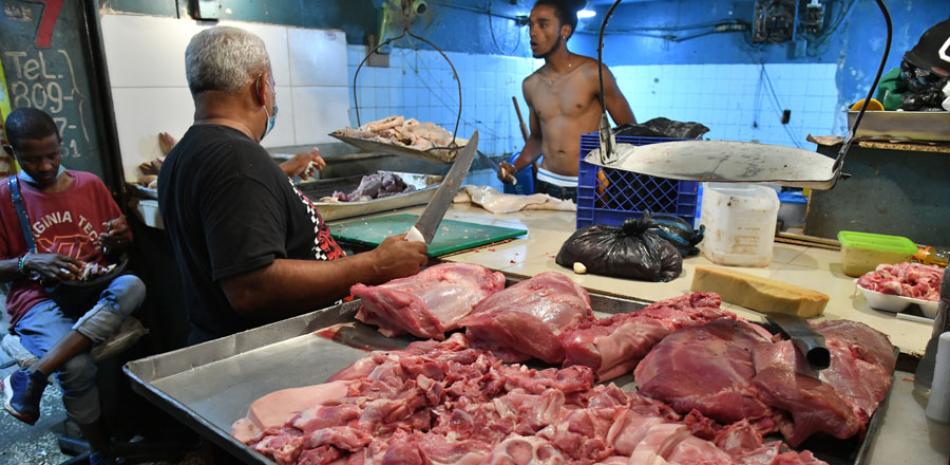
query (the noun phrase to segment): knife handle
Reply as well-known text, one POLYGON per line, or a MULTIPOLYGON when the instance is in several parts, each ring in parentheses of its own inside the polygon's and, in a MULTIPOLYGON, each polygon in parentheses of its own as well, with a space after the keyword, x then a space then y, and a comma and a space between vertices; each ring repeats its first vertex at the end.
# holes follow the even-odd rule
POLYGON ((831 358, 830 353, 825 345, 824 337, 820 335, 807 335, 801 334, 792 337, 793 343, 797 348, 805 357, 811 367, 816 370, 821 370, 829 368, 831 363, 831 358))
POLYGON ((420 231, 414 226, 407 232, 405 237, 407 241, 416 242, 425 242, 425 239, 420 231))

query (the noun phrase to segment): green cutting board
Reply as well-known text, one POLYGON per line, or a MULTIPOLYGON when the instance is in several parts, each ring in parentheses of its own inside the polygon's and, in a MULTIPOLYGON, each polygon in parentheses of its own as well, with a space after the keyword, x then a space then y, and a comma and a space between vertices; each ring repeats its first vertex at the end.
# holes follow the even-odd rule
MULTIPOLYGON (((441 224, 432 242, 428 248, 428 256, 436 257, 459 251, 518 237, 526 234, 527 230, 472 223, 445 219, 441 224)), ((406 214, 397 214, 383 217, 350 220, 330 225, 331 235, 337 240, 375 247, 387 237, 404 234, 418 221, 418 215, 406 214)))

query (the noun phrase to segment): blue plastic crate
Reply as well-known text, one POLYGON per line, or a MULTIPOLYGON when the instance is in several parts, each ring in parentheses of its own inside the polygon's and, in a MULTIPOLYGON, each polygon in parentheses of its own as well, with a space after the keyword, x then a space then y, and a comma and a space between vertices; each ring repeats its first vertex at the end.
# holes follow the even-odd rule
MULTIPOLYGON (((642 217, 645 211, 674 214, 693 224, 698 214, 700 206, 700 184, 694 181, 682 181, 643 175, 616 169, 602 167, 585 162, 586 156, 593 150, 599 148, 599 137, 596 132, 582 135, 580 151, 581 157, 578 181, 576 227, 581 228, 596 224, 616 226, 622 225, 625 220, 632 217, 642 217), (603 173, 599 180, 598 172, 603 173)), ((615 141, 636 146, 680 140, 669 138, 618 136, 615 141)))

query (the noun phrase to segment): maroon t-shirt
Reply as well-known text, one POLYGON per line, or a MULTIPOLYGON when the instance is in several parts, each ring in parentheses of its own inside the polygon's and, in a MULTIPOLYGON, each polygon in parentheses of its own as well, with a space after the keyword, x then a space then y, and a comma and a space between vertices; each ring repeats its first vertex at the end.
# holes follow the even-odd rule
MULTIPOLYGON (((88 262, 103 260, 101 250, 94 242, 105 229, 103 223, 116 218, 122 214, 103 182, 92 173, 70 170, 65 175, 74 177, 73 185, 64 191, 55 193, 42 193, 26 182, 19 183, 29 218, 38 253, 56 253, 88 262)), ((12 200, 7 178, 0 181, 0 259, 18 258, 27 252, 27 247, 12 200)), ((20 279, 12 283, 5 305, 14 325, 32 306, 48 298, 39 284, 27 279, 20 279)))

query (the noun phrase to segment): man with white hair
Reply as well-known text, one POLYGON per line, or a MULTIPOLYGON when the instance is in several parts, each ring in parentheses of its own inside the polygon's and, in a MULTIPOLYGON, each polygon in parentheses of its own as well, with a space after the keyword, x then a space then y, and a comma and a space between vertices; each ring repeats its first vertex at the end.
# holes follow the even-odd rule
POLYGON ((274 127, 278 113, 273 75, 263 40, 251 33, 235 27, 219 26, 202 31, 191 39, 185 54, 187 78, 196 108, 193 125, 173 148, 162 166, 158 185, 161 212, 184 283, 185 302, 192 322, 190 344, 231 334, 267 322, 285 318, 324 306, 344 297, 355 283, 377 284, 417 273, 427 260, 425 244, 390 237, 374 250, 347 258, 312 204, 274 163, 259 143, 274 127))

